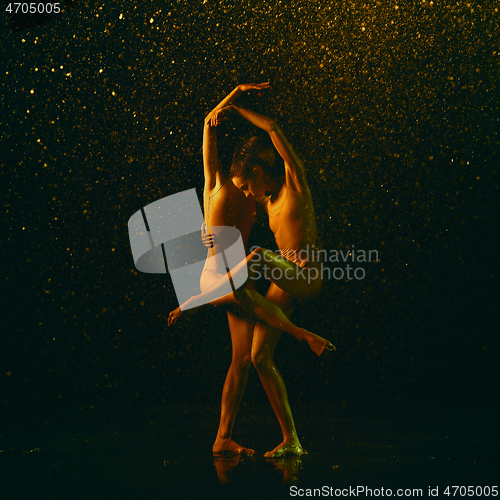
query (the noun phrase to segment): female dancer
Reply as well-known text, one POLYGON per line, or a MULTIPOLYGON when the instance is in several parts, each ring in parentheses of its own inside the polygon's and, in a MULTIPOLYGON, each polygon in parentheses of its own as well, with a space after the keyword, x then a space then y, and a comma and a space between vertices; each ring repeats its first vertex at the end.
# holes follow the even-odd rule
MULTIPOLYGON (((231 104, 214 111, 211 119, 216 125, 233 113, 237 113, 257 127, 267 132, 276 149, 285 162, 285 175, 276 175, 257 151, 255 138, 250 139, 239 155, 234 158, 231 170, 231 180, 245 195, 259 201, 265 199, 270 225, 282 255, 260 248, 254 249, 245 260, 230 270, 233 278, 248 267, 251 274, 262 270, 272 283, 265 297, 279 306, 286 315, 290 316, 297 299, 312 297, 322 289, 322 276, 318 262, 303 257, 304 250, 309 257, 309 251, 316 248, 316 228, 313 204, 303 164, 275 121, 252 111, 242 109, 231 104)), ((283 442, 264 456, 277 457, 288 455, 301 456, 303 450, 298 439, 290 408, 284 383, 273 360, 274 350, 282 332, 267 324, 257 323, 254 330, 252 349, 252 361, 257 370, 283 431, 283 442)), ((207 294, 219 289, 223 280, 219 280, 206 290, 207 294)), ((325 348, 335 349, 330 343, 325 348)))
MULTIPOLYGON (((255 217, 255 200, 244 196, 223 173, 217 154, 217 141, 215 129, 218 112, 223 109, 243 91, 268 88, 268 83, 240 85, 219 104, 205 119, 203 146, 205 185, 204 190, 204 202, 205 222, 210 232, 210 226, 233 226, 240 230, 245 246, 255 217)), ((232 428, 246 384, 251 355, 253 322, 228 310, 228 314, 233 346, 233 360, 224 385, 220 427, 213 451, 217 453, 226 452, 251 454, 255 452, 240 446, 231 439, 232 428)), ((324 349, 330 350, 334 347, 326 340, 306 330, 295 326, 277 305, 263 297, 247 284, 245 287, 215 300, 209 301, 213 305, 237 304, 252 312, 256 317, 277 329, 294 335, 299 341, 306 340, 314 351, 319 355, 324 349)), ((226 277, 226 270, 220 268, 215 250, 218 250, 216 240, 214 240, 215 251, 208 249, 207 260, 200 281, 200 287, 205 300, 213 285, 222 277, 226 277)), ((174 324, 184 310, 197 304, 195 296, 169 314, 168 325, 174 324)), ((257 149, 260 158, 268 158, 270 153, 257 149)))

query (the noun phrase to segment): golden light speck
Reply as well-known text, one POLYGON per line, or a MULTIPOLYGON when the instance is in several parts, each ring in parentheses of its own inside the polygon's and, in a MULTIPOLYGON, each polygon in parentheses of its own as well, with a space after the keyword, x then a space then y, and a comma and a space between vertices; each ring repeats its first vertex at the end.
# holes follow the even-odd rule
POLYGON ((38 71, 38 68, 35 68, 35 71, 38 71))
POLYGON ((123 14, 121 13, 120 12, 119 19, 123 19, 123 14))
POLYGON ((150 20, 150 23, 153 23, 154 21, 154 20, 152 17, 150 20))
POLYGON ((34 89, 31 89, 30 93, 33 94, 34 94, 34 89))
POLYGON ((60 69, 63 69, 63 65, 62 66, 61 64, 60 69))
POLYGON ((11 372, 7 372, 7 376, 10 376, 11 374, 11 372))
POLYGON ((99 69, 99 73, 102 73, 103 71, 103 69, 99 69))
POLYGON ((116 93, 113 91, 110 93, 114 96, 116 96, 116 93))

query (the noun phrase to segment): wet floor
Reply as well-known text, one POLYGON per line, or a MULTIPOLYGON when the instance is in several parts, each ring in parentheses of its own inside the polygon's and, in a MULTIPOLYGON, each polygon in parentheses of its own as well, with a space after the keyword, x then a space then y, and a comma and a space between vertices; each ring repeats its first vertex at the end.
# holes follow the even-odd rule
POLYGON ((446 486, 493 486, 499 478, 497 458, 499 435, 491 416, 475 418, 403 420, 356 418, 333 418, 329 411, 319 416, 304 409, 295 416, 302 443, 307 452, 299 459, 288 458, 277 460, 264 459, 263 453, 278 444, 280 433, 271 413, 247 409, 237 421, 235 439, 259 452, 255 457, 213 457, 211 447, 218 425, 218 409, 149 408, 138 410, 103 409, 67 411, 38 425, 2 433, 0 441, 0 464, 5 478, 2 485, 5 499, 26 498, 221 498, 225 497, 288 498, 302 495, 364 497, 366 492, 356 488, 371 488, 373 496, 388 496, 388 488, 395 497, 398 489, 421 488, 421 496, 429 497, 429 488, 438 488, 442 498, 446 486))

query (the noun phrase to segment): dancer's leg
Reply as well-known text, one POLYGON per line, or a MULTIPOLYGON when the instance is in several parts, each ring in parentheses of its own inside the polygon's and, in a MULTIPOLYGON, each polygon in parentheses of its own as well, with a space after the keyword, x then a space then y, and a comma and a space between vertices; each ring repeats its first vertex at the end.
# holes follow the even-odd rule
MULTIPOLYGON (((275 347, 282 333, 264 324, 257 323, 255 327, 252 348, 252 361, 258 372, 267 395, 280 424, 283 435, 283 442, 272 451, 264 455, 268 457, 278 457, 286 455, 300 456, 303 452, 298 438, 289 404, 285 385, 273 359, 275 347)), ((292 299, 272 283, 266 297, 275 302, 290 317, 292 310, 292 299)))
POLYGON ((254 454, 254 450, 244 448, 232 440, 232 431, 236 416, 241 402, 248 378, 248 372, 251 361, 251 349, 253 332, 255 321, 246 311, 241 309, 227 312, 232 344, 232 362, 225 381, 222 396, 220 424, 216 440, 213 447, 213 453, 254 454))
POLYGON ((319 356, 325 351, 332 351, 336 349, 329 341, 315 334, 297 326, 293 323, 275 303, 264 297, 254 290, 247 287, 240 292, 237 291, 236 294, 241 303, 254 313, 257 318, 273 328, 287 333, 295 337, 300 342, 304 340, 308 343, 311 349, 319 356))
POLYGON ((225 274, 214 280, 212 285, 208 287, 200 294, 192 297, 180 306, 180 310, 198 307, 217 299, 221 294, 221 290, 228 290, 228 275, 238 284, 246 276, 251 279, 258 276, 259 272, 263 272, 275 284, 289 295, 295 298, 305 298, 313 296, 321 290, 322 284, 321 270, 314 260, 309 264, 309 268, 302 268, 268 249, 256 248, 243 260, 231 269, 230 273, 225 274))
POLYGON ((313 297, 321 291, 322 287, 322 275, 320 266, 314 259, 307 263, 307 267, 303 268, 288 260, 272 251, 262 248, 255 248, 250 255, 247 262, 250 276, 258 272, 263 272, 274 284, 293 298, 301 299, 313 297))
MULTIPOLYGON (((256 318, 264 322, 273 328, 288 333, 301 341, 305 340, 313 351, 319 356, 326 351, 332 351, 336 349, 329 341, 303 328, 298 327, 292 323, 279 307, 271 301, 261 295, 250 286, 247 285, 231 293, 210 302, 211 305, 218 306, 230 304, 236 304, 241 305, 254 314, 256 318)), ((180 307, 170 313, 168 320, 168 325, 170 326, 175 323, 182 313, 180 307)), ((190 309, 187 312, 196 310, 190 309)))

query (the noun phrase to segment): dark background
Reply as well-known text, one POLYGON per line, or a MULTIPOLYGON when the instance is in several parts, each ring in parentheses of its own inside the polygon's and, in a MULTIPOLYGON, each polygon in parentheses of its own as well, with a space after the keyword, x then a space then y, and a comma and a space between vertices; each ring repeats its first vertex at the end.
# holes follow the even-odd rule
MULTIPOLYGON (((6 15, 2 20, 1 118, 2 254, 2 414, 11 423, 43 423, 63 412, 104 408, 197 407, 217 412, 231 353, 229 333, 224 312, 209 307, 170 329, 166 325, 167 314, 178 305, 169 275, 145 275, 135 271, 126 229, 129 218, 140 208, 164 196, 195 187, 201 200, 203 181, 201 147, 204 115, 239 83, 272 80, 271 89, 262 96, 246 95, 241 104, 276 118, 306 166, 315 206, 319 233, 325 249, 378 249, 380 262, 365 263, 365 280, 328 280, 321 297, 295 313, 294 322, 331 339, 339 351, 325 361, 288 336, 282 336, 276 358, 288 387, 292 407, 310 408, 312 414, 326 407, 331 415, 449 418, 494 409, 498 395, 497 278, 499 111, 499 15, 497 2, 317 2, 158 0, 143 2, 88 2, 39 27, 12 33, 6 15)), ((237 119, 220 129, 221 155, 226 161, 238 136, 252 129, 237 119)), ((253 368, 244 400, 262 411, 272 412, 253 368)), ((258 227, 256 243, 272 245, 268 232, 258 227)))

